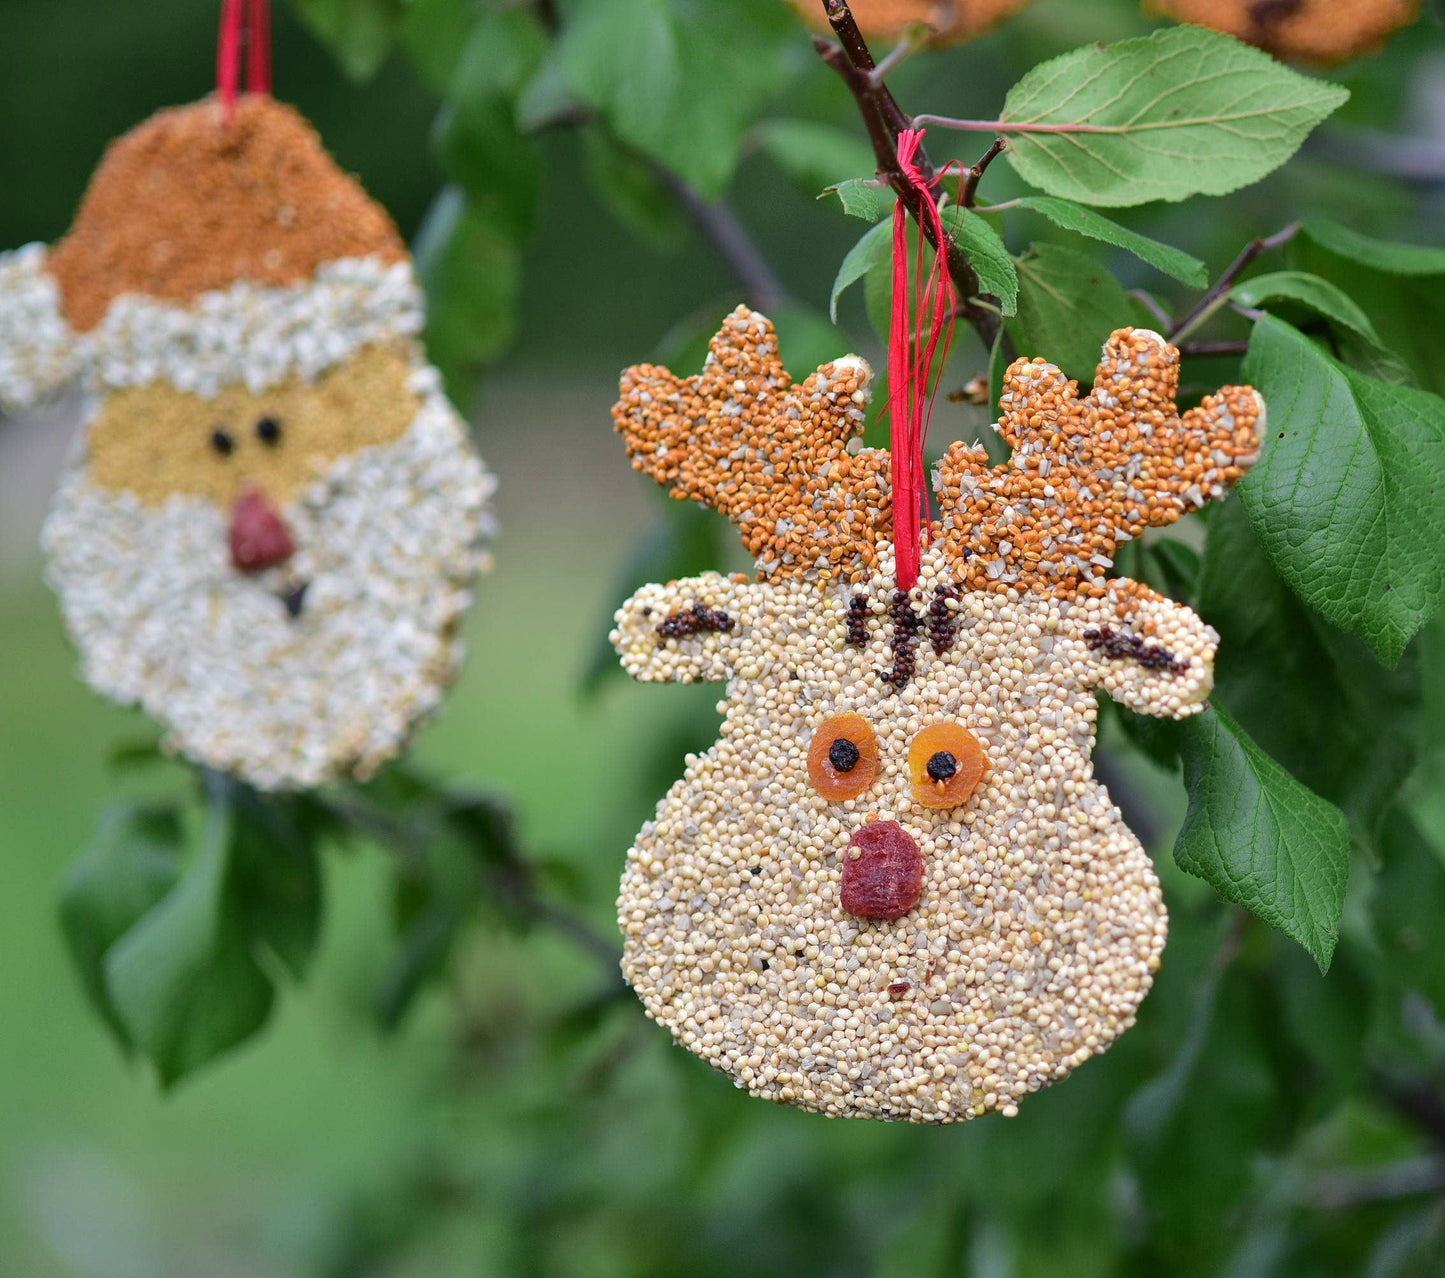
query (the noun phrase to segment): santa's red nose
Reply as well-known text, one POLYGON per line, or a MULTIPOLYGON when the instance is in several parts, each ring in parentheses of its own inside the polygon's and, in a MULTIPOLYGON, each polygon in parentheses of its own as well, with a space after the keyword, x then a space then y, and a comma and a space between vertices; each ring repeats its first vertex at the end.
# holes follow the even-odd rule
POLYGON ((864 825, 853 837, 844 854, 841 882, 841 901, 844 909, 860 918, 883 919, 901 918, 916 906, 921 896, 923 876, 923 858, 913 838, 895 822, 881 820, 864 825))
POLYGON ((254 573, 282 563, 295 552, 295 543, 291 531, 278 511, 260 489, 251 488, 244 492, 233 508, 229 531, 229 547, 233 565, 242 573, 254 573))

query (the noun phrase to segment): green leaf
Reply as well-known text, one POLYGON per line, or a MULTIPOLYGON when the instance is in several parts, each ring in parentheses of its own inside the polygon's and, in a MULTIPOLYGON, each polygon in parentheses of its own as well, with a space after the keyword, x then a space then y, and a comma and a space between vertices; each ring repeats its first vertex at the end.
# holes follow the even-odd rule
POLYGON ((231 873, 229 896, 248 942, 265 946, 297 980, 307 972, 319 940, 322 911, 322 882, 319 847, 321 829, 310 814, 311 801, 301 796, 265 796, 237 785, 232 792, 231 873))
MULTIPOLYGON (((1347 331, 1340 333, 1340 350, 1346 362, 1381 380, 1399 384, 1417 384, 1438 394, 1445 394, 1445 362, 1439 358, 1439 344, 1435 335, 1445 323, 1445 288, 1440 274, 1409 274, 1394 270, 1377 269, 1324 247, 1307 232, 1318 223, 1306 223, 1307 230, 1289 245, 1290 264, 1320 275, 1343 290, 1367 314, 1387 353, 1347 331)), ((1432 258, 1436 256, 1432 250, 1410 250, 1432 258)))
POLYGON ((1329 252, 1375 270, 1389 274, 1409 276, 1432 276, 1445 275, 1445 249, 1417 246, 1375 239, 1327 219, 1306 219, 1300 227, 1304 236, 1329 252))
POLYGON ((763 150, 782 172, 798 183, 811 195, 838 182, 843 175, 868 172, 876 166, 872 149, 855 134, 834 126, 796 119, 776 119, 760 122, 755 131, 763 150))
POLYGON ((1207 283, 1207 270, 1203 262, 1171 246, 1141 235, 1093 211, 1067 200, 1049 196, 1025 196, 1013 202, 1015 206, 1037 212, 1059 227, 1125 250, 1163 273, 1191 286, 1202 287, 1207 283))
POLYGON ((1019 292, 1017 318, 1009 325, 1018 353, 1030 357, 1041 356, 1059 366, 1065 374, 1087 386, 1091 382, 1107 338, 1116 329, 1131 324, 1132 313, 1128 296, 1111 274, 1090 255, 1045 241, 1032 246, 1018 262, 1019 292))
POLYGON ((253 1035, 266 1021, 275 995, 271 984, 256 962, 226 892, 231 856, 232 821, 228 802, 214 796, 202 845, 176 885, 107 952, 104 965, 107 991, 128 1037, 152 1062, 166 1087, 253 1035))
POLYGON ((1240 496, 1274 565, 1300 596, 1339 627, 1361 635, 1384 661, 1392 664, 1439 604, 1445 585, 1445 404, 1427 392, 1380 382, 1339 366, 1290 326, 1270 316, 1254 325, 1244 374, 1263 394, 1269 410, 1263 459, 1239 485, 1240 496))
POLYGON ((825 188, 819 198, 832 194, 837 195, 846 214, 872 222, 878 222, 891 213, 896 198, 890 188, 879 186, 868 179, 851 179, 825 188))
POLYGON ((1240 904, 1302 945, 1323 971, 1327 970, 1337 941, 1349 866, 1349 838, 1346 822, 1337 809, 1292 778, 1280 765, 1263 752, 1222 709, 1215 705, 1186 722, 1181 753, 1190 804, 1173 852, 1179 867, 1207 881, 1224 899, 1240 904))
POLYGON ((1119 206, 1226 193, 1259 180, 1291 158, 1310 131, 1349 97, 1345 89, 1295 72, 1248 45, 1194 25, 1165 28, 1148 37, 1077 49, 1034 67, 1007 94, 1000 131, 1008 135, 1007 159, 1022 178, 1049 193, 1093 205, 1119 206))
POLYGON ((1298 599, 1272 566, 1241 503, 1229 500, 1212 511, 1198 590, 1198 610, 1221 633, 1216 665, 1216 690, 1260 747, 1308 787, 1346 812, 1360 844, 1373 849, 1381 817, 1415 766, 1420 750, 1422 671, 1412 649, 1394 670, 1382 668, 1363 641, 1338 629, 1298 599))
POLYGON ((983 292, 998 297, 1003 315, 1008 316, 1015 314, 1018 304, 1018 273, 1001 237, 982 215, 951 205, 943 211, 941 220, 946 231, 969 258, 978 275, 983 292))
POLYGON ((1353 300, 1340 289, 1321 277, 1305 272, 1287 270, 1258 276, 1235 286, 1231 291, 1231 296, 1245 306, 1260 308, 1272 301, 1294 302, 1350 330, 1377 346, 1383 345, 1369 318, 1353 300))
POLYGON ((456 68, 474 25, 471 0, 407 0, 397 32, 397 40, 433 90, 443 94, 450 89, 456 68))
POLYGON ((602 115, 618 137, 654 157, 711 200, 721 196, 737 165, 744 139, 758 108, 786 84, 793 36, 783 7, 759 0, 723 5, 696 0, 583 0, 568 20, 559 47, 560 67, 571 90, 602 115))
MULTIPOLYGON (((830 296, 830 316, 836 323, 838 298, 852 284, 862 277, 865 281, 865 301, 871 324, 886 343, 891 325, 893 224, 890 219, 869 228, 845 257, 836 276, 830 296)), ((942 220, 945 228, 974 263, 983 290, 998 297, 1004 314, 1012 314, 1017 307, 1018 283, 1014 264, 997 233, 981 216, 955 209, 945 209, 942 220)), ((910 253, 918 230, 910 223, 910 253)))
POLYGON ((1376 933, 1390 976, 1419 991, 1432 1001, 1438 1017, 1445 1013, 1445 869, 1438 854, 1402 807, 1392 808, 1383 834, 1388 848, 1369 900, 1376 933))
POLYGON ((476 210, 469 207, 460 186, 446 186, 428 211, 415 242, 415 257, 428 302, 427 346, 433 363, 441 369, 453 398, 465 407, 484 362, 498 355, 510 342, 515 331, 520 272, 519 252, 514 242, 476 210))
POLYGON ((686 223, 676 200, 662 184, 652 163, 618 144, 601 127, 593 126, 582 130, 584 167, 592 189, 618 221, 657 248, 666 249, 680 244, 686 235, 686 223))
POLYGON ((534 144, 522 136, 514 123, 511 103, 501 95, 471 96, 444 106, 436 118, 433 136, 437 157, 449 177, 461 186, 473 210, 512 239, 523 239, 531 229, 540 181, 540 157, 534 144))
POLYGON ((321 41, 329 48, 348 77, 359 84, 371 79, 380 68, 390 50, 403 10, 402 0, 296 0, 296 5, 303 19, 321 41))
MULTIPOLYGON (((877 224, 864 233, 843 260, 834 281, 830 295, 830 318, 836 323, 838 300, 846 289, 872 271, 882 267, 891 269, 892 223, 888 221, 877 224)), ((885 321, 882 331, 886 341, 887 325, 885 321)))
POLYGON ((61 889, 59 910, 62 930, 89 1001, 126 1049, 131 1046, 130 1037, 116 1010, 105 983, 104 958, 111 946, 172 889, 178 877, 184 833, 179 813, 170 806, 128 805, 106 811, 94 840, 68 871, 61 889))

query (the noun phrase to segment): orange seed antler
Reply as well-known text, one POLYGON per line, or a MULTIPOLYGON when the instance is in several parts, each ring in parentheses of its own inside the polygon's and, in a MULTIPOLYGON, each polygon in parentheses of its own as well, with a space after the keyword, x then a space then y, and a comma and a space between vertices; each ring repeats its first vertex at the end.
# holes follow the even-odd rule
POLYGON ((719 509, 739 526, 745 547, 758 561, 758 579, 860 580, 877 567, 879 549, 891 540, 892 509, 888 453, 870 449, 851 456, 846 444, 862 432, 872 373, 865 362, 851 355, 820 368, 800 385, 794 385, 779 359, 775 330, 766 317, 739 306, 711 342, 708 360, 701 375, 680 379, 665 368, 642 364, 624 371, 614 419, 635 468, 652 476, 675 496, 719 509))
POLYGON ((982 448, 954 444, 938 467, 943 538, 963 584, 972 589, 1101 593, 1117 547, 1152 526, 1163 526, 1224 493, 1256 460, 1265 404, 1251 387, 1226 387, 1181 416, 1176 407, 1179 350, 1148 329, 1120 329, 1107 342, 1091 393, 1080 400, 1076 384, 1042 359, 1015 361, 1006 374, 998 429, 1015 450, 1008 464, 993 468, 982 448))

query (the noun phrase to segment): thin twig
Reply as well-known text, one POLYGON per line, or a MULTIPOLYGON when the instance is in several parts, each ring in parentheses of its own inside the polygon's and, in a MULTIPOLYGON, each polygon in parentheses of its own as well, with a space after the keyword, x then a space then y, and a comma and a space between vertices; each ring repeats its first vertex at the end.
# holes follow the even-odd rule
POLYGON ((877 62, 869 75, 874 86, 881 84, 884 78, 922 47, 926 42, 928 31, 927 27, 921 27, 922 35, 906 35, 884 58, 877 62))
POLYGON ((961 193, 961 202, 964 207, 970 209, 974 208, 977 188, 987 168, 1007 147, 1007 140, 999 136, 978 161, 966 171, 964 182, 961 193))
POLYGON ((1153 296, 1143 289, 1137 289, 1129 291, 1128 296, 1142 304, 1159 324, 1163 332, 1169 332, 1174 326, 1174 320, 1153 296))
POLYGON ((1181 318, 1169 334, 1169 340, 1174 343, 1205 322, 1228 301, 1229 292, 1245 269, 1261 254, 1280 248, 1299 233, 1302 224, 1295 222, 1272 235, 1251 241, 1194 307, 1181 318))
POLYGON ((937 243, 930 219, 923 215, 923 200, 939 200, 931 191, 939 176, 925 150, 920 146, 914 159, 928 193, 921 192, 904 173, 896 155, 899 133, 913 126, 913 121, 902 111, 885 83, 873 76, 878 67, 845 0, 824 0, 826 14, 839 44, 815 37, 814 45, 823 61, 838 73, 854 97, 874 151, 879 175, 885 178, 936 252, 944 253, 950 277, 963 300, 960 314, 971 324, 987 348, 991 349, 1001 328, 998 312, 974 304, 973 300, 983 289, 970 259, 945 231, 943 244, 937 243))
POLYGON ((1445 1171, 1437 1157, 1421 1156, 1369 1168, 1318 1174, 1309 1184, 1306 1195, 1309 1204, 1319 1210, 1334 1211, 1352 1209, 1367 1204, 1445 1192, 1445 1171))
POLYGON ((655 166, 658 177, 735 275, 747 295, 748 304, 756 310, 772 313, 786 302, 789 293, 731 208, 723 201, 708 201, 675 173, 661 166, 655 166))
POLYGON ((1236 356, 1244 354, 1248 349, 1248 340, 1225 340, 1225 341, 1191 343, 1178 343, 1178 349, 1183 357, 1211 357, 1236 356))

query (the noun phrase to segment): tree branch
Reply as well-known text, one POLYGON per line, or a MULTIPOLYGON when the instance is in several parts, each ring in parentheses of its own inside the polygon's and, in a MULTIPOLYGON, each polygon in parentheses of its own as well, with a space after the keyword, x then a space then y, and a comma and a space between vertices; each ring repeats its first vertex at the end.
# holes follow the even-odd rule
POLYGON ((731 270, 743 288, 749 305, 756 310, 771 314, 788 299, 788 292, 731 208, 724 201, 709 202, 669 168, 654 166, 659 179, 731 270))
POLYGON ((936 242, 929 218, 923 216, 923 200, 928 199, 936 205, 939 198, 931 192, 939 176, 922 146, 916 153, 916 165, 928 190, 927 196, 909 181, 897 159, 898 134, 915 124, 899 106, 881 77, 876 75, 877 66, 845 0, 824 0, 826 14, 839 44, 815 37, 814 45, 823 61, 837 72, 854 97, 874 151, 879 175, 885 179, 935 250, 944 253, 949 275, 961 298, 960 314, 975 330, 986 347, 991 350, 1002 326, 997 311, 975 305, 971 300, 981 293, 981 283, 971 261, 946 232, 943 245, 936 242))
POLYGON ((970 209, 974 208, 977 188, 987 168, 1007 147, 1006 139, 998 137, 979 160, 966 171, 960 198, 964 207, 970 209))
POLYGON ((1168 336, 1171 342, 1177 344, 1181 338, 1205 322, 1228 301, 1228 293, 1246 268, 1261 254, 1282 247, 1299 233, 1302 225, 1296 221, 1271 236, 1259 238, 1249 243, 1195 306, 1180 319, 1168 336))

